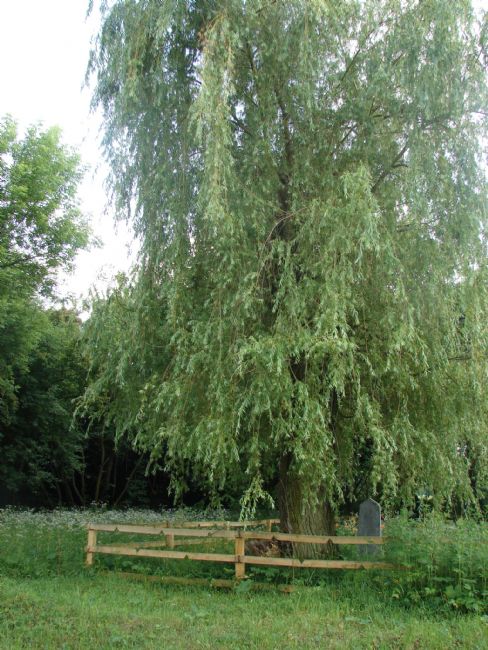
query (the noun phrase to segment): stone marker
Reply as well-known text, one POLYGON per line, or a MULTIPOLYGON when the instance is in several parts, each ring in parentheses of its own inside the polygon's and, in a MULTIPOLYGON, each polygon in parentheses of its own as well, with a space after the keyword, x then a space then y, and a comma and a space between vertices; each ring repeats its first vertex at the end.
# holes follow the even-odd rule
MULTIPOLYGON (((358 536, 369 536, 374 537, 381 536, 381 505, 369 497, 368 499, 361 503, 359 509, 358 536)), ((365 545, 361 545, 360 548, 361 553, 365 555, 373 555, 379 552, 379 545, 369 544, 365 545)))

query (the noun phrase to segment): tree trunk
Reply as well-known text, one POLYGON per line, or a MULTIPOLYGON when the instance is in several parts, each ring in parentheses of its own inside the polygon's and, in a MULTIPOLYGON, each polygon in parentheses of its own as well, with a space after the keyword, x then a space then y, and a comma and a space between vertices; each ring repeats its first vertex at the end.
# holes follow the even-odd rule
POLYGON ((96 483, 94 500, 97 505, 100 500, 100 496, 102 480, 103 475, 106 462, 106 456, 104 440, 103 435, 100 439, 101 445, 101 455, 99 469, 96 483))
MULTIPOLYGON (((318 485, 315 504, 312 499, 304 497, 301 477, 294 474, 291 465, 291 459, 290 455, 284 455, 280 460, 280 474, 278 490, 278 504, 280 516, 280 528, 282 532, 298 534, 323 535, 335 535, 336 520, 334 511, 330 503, 326 500, 323 488, 318 485)), ((293 554, 300 558, 326 556, 330 557, 334 552, 334 546, 327 545, 293 544, 293 554)))
POLYGON ((143 459, 143 455, 141 454, 138 459, 132 470, 128 476, 126 480, 125 484, 122 490, 117 498, 113 503, 113 507, 116 508, 119 504, 126 492, 129 487, 131 482, 140 466, 143 459))

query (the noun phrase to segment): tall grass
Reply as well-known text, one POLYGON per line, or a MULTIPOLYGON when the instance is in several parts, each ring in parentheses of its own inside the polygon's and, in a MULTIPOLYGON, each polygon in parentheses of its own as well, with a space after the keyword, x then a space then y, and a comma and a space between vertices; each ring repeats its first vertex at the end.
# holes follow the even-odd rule
MULTIPOLYGON (((420 605, 448 613, 453 611, 479 613, 488 612, 488 523, 465 520, 454 523, 432 513, 421 520, 411 520, 406 515, 387 520, 385 528, 386 543, 378 549, 379 557, 370 559, 386 560, 405 568, 399 571, 329 571, 247 566, 247 574, 252 581, 328 587, 336 589, 368 591, 376 597, 407 607, 420 605)), ((37 512, 26 510, 0 509, 0 573, 12 577, 35 578, 54 576, 73 576, 86 572, 84 565, 87 523, 160 523, 168 520, 176 525, 184 521, 230 518, 230 514, 222 511, 200 511, 189 509, 153 511, 132 509, 123 511, 103 510, 58 510, 50 512, 37 512)), ((166 560, 96 555, 95 570, 133 571, 145 574, 211 578, 233 578, 234 565, 184 560, 166 560)), ((233 553, 233 542, 228 540, 214 540, 201 547, 191 546, 186 550, 233 553)), ((115 533, 99 533, 99 543, 113 543, 140 540, 141 536, 122 535, 115 533)), ((356 559, 364 558, 357 546, 340 546, 340 557, 356 559)))
MULTIPOLYGON (((84 550, 87 540, 86 524, 93 523, 160 524, 167 521, 175 525, 185 521, 225 519, 227 513, 222 510, 210 510, 204 511, 187 508, 175 510, 149 510, 129 509, 125 510, 91 509, 60 509, 49 511, 39 511, 10 508, 0 509, 0 573, 14 577, 42 577, 56 575, 76 575, 84 570, 84 550)), ((106 568, 133 569, 141 569, 147 573, 152 567, 156 572, 159 564, 125 558, 108 557, 96 563, 106 568)), ((136 538, 129 536, 119 536, 107 534, 103 541, 129 541, 136 538)), ((160 567, 165 565, 159 561, 160 567)))
POLYGON ((488 522, 465 519, 453 522, 438 514, 432 513, 418 520, 411 519, 405 514, 388 522, 385 531, 388 540, 385 546, 385 554, 388 560, 404 566, 406 570, 391 576, 385 576, 382 582, 390 588, 393 597, 407 604, 423 602, 437 608, 476 612, 487 611, 488 599, 488 522))

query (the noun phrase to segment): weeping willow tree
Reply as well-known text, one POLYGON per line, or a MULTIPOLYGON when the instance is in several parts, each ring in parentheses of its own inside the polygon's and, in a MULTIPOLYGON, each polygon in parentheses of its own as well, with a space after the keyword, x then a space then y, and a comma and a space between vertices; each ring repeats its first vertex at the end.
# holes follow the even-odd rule
POLYGON ((150 450, 155 461, 163 457, 178 493, 186 471, 197 471, 219 492, 238 473, 246 478, 241 502, 245 512, 267 497, 274 478, 283 530, 308 532, 333 531, 334 514, 343 500, 378 493, 384 501, 408 502, 419 489, 430 489, 438 504, 457 496, 473 501, 487 474, 487 348, 486 199, 482 134, 486 123, 486 25, 465 0, 338 0, 115 0, 102 5, 102 25, 89 67, 96 84, 93 105, 103 108, 105 152, 112 168, 111 185, 119 213, 131 220, 142 243, 137 284, 137 318, 129 323, 123 353, 112 358, 107 377, 137 399, 128 418, 137 427, 136 444, 150 450), (133 367, 146 357, 139 384, 133 367))

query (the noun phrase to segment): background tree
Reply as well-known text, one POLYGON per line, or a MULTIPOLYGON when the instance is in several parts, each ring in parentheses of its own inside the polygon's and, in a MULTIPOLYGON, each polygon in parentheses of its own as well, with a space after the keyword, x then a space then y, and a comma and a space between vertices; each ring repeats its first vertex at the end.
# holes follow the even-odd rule
POLYGON ((69 493, 74 473, 81 469, 84 433, 80 428, 72 425, 74 400, 83 391, 86 373, 86 368, 78 348, 80 322, 72 311, 66 309, 54 310, 39 309, 35 312, 36 344, 29 351, 25 364, 15 369, 16 406, 8 422, 3 425, 0 440, 2 459, 0 466, 0 482, 7 494, 15 495, 16 500, 41 503, 45 505, 74 501, 74 496, 69 493))
POLYGON ((428 486, 438 503, 458 493, 464 501, 474 499, 465 450, 469 447, 486 472, 486 192, 481 135, 486 125, 486 27, 475 19, 469 2, 383 0, 327 2, 250 0, 199 1, 115 0, 102 6, 102 26, 90 68, 97 81, 94 104, 102 107, 105 118, 105 145, 117 207, 130 219, 142 239, 138 309, 147 329, 157 330, 160 366, 145 380, 134 408, 142 425, 134 440, 156 456, 163 453, 177 491, 181 486, 181 468, 191 465, 218 491, 235 472, 245 472, 248 486, 241 502, 245 511, 266 495, 266 485, 275 479, 283 529, 332 533, 334 512, 345 499, 379 493, 386 502, 408 502, 419 488, 428 486))
POLYGON ((44 130, 39 126, 30 127, 22 138, 18 136, 16 125, 12 118, 7 117, 0 121, 0 424, 8 421, 16 403, 15 372, 24 372, 30 352, 35 347, 44 326, 38 321, 43 319, 39 305, 39 297, 52 295, 56 271, 69 267, 77 251, 88 244, 88 230, 77 204, 76 192, 82 171, 78 155, 62 144, 60 130, 55 128, 44 130))
MULTIPOLYGON (((77 399, 85 390, 88 368, 94 377, 106 354, 131 359, 124 351, 122 334, 131 320, 118 321, 118 331, 110 327, 110 314, 118 300, 115 294, 106 306, 103 298, 93 304, 94 315, 86 327, 88 332, 96 331, 98 324, 105 328, 104 347, 98 342, 97 362, 81 342, 82 324, 74 311, 65 307, 56 309, 45 305, 45 299, 56 300, 55 284, 57 271, 70 268, 75 253, 88 243, 89 232, 77 204, 76 190, 82 172, 78 155, 62 144, 60 130, 31 127, 22 138, 18 136, 14 121, 7 117, 0 124, 0 457, 0 503, 52 506, 57 504, 87 505, 92 502, 160 504, 166 496, 165 479, 161 474, 146 478, 147 455, 135 453, 128 441, 116 439, 116 423, 110 422, 109 413, 117 416, 117 424, 122 423, 131 404, 129 390, 122 391, 123 399, 116 400, 117 387, 108 387, 105 401, 100 399, 84 409, 84 417, 73 418, 77 399), (101 403, 105 408, 99 416, 101 403)), ((148 347, 148 354, 137 359, 141 364, 149 359, 152 350, 148 347)))
POLYGON ((57 128, 43 129, 38 126, 29 127, 23 138, 18 137, 16 125, 12 118, 6 116, 0 123, 0 271, 2 275, 2 285, 9 281, 17 284, 17 289, 26 284, 31 292, 47 293, 53 288, 54 275, 57 270, 68 267, 79 249, 87 245, 88 241, 87 227, 79 209, 76 194, 82 171, 79 155, 61 143, 61 131, 57 128))
MULTIPOLYGON (((116 426, 109 416, 112 405, 122 417, 123 399, 117 399, 118 393, 115 383, 104 402, 85 404, 83 416, 74 417, 79 398, 85 390, 90 360, 83 342, 83 330, 94 325, 84 325, 73 310, 65 308, 56 309, 39 307, 30 311, 30 324, 35 330, 35 344, 30 347, 24 363, 14 369, 15 405, 0 431, 0 503, 49 507, 65 505, 87 506, 93 503, 151 505, 155 506, 167 501, 167 479, 164 474, 156 472, 149 477, 145 476, 148 454, 134 452, 127 438, 119 439, 116 435, 116 426)), ((117 354, 117 345, 112 345, 113 354, 117 354)), ((106 351, 100 346, 100 359, 106 351)), ((129 397, 128 390, 123 397, 129 397)))

